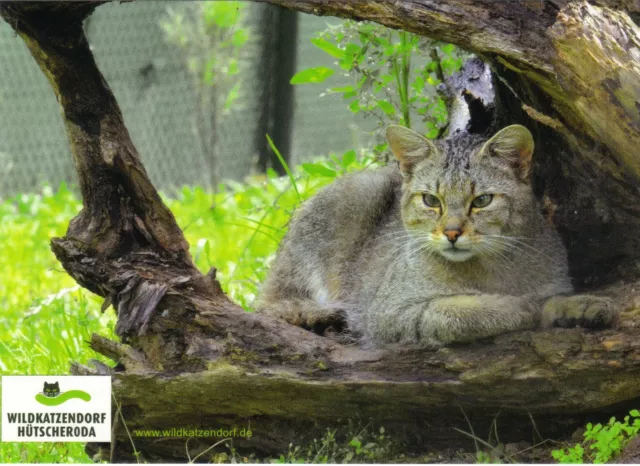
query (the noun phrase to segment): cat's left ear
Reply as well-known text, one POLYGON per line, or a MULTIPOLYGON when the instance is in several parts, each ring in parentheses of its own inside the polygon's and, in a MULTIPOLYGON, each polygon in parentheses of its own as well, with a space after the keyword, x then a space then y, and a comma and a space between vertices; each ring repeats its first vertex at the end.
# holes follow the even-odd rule
POLYGON ((531 164, 531 160, 534 148, 534 143, 533 136, 527 128, 521 125, 512 125, 503 129, 494 135, 490 140, 485 143, 480 152, 484 156, 491 156, 498 157, 508 162, 520 180, 524 181, 528 181, 531 164))
POLYGON ((399 162, 401 171, 404 177, 411 174, 415 166, 421 161, 434 155, 437 151, 435 145, 425 137, 410 129, 399 125, 389 125, 386 130, 386 138, 389 144, 391 151, 399 162))

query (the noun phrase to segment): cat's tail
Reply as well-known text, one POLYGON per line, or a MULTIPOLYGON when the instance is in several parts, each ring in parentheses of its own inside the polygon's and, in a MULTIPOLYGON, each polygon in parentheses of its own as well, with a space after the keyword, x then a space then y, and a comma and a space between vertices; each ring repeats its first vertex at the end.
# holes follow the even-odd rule
POLYGON ((340 302, 321 304, 311 299, 299 297, 301 298, 267 299, 261 299, 256 305, 256 312, 260 314, 283 320, 293 325, 301 327, 319 334, 324 334, 328 328, 335 332, 342 332, 346 327, 346 317, 344 305, 340 302))

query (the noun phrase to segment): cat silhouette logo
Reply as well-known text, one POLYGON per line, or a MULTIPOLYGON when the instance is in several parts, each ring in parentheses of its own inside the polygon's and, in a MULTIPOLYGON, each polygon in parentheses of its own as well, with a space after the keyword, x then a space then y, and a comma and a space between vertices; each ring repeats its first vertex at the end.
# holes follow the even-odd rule
POLYGON ((87 402, 91 400, 91 396, 87 392, 80 390, 72 390, 64 392, 60 391, 59 382, 49 383, 45 381, 44 384, 43 391, 35 395, 35 399, 41 404, 47 406, 57 406, 62 404, 71 399, 77 398, 87 402))

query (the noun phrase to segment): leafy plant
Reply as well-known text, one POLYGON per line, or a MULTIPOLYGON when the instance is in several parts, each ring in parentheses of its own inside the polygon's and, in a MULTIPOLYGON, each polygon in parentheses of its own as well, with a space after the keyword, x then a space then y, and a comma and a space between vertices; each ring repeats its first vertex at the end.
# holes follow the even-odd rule
POLYGON ((193 77, 200 99, 200 113, 198 131, 203 141, 203 145, 209 152, 210 169, 213 177, 213 187, 217 186, 219 179, 219 171, 216 154, 217 141, 215 135, 222 119, 238 108, 242 82, 239 77, 241 72, 248 64, 242 58, 242 51, 250 36, 251 31, 246 20, 248 6, 244 2, 234 1, 207 1, 203 2, 184 2, 167 8, 167 14, 160 24, 165 33, 167 41, 180 49, 184 58, 184 66, 193 77), (210 127, 203 126, 209 120, 210 127))
MULTIPOLYGON (((433 41, 405 31, 399 31, 374 23, 346 21, 339 26, 331 26, 311 40, 316 47, 336 59, 335 66, 342 72, 352 77, 352 84, 346 86, 329 88, 326 94, 340 94, 346 100, 350 111, 376 117, 380 128, 394 122, 411 128, 415 116, 420 120, 420 130, 432 138, 438 136, 447 123, 447 112, 444 102, 436 91, 436 87, 446 75, 453 73, 461 67, 465 54, 452 45, 433 41)), ((325 66, 301 70, 291 80, 291 84, 321 83, 334 74, 334 70, 325 66)), ((381 151, 383 145, 379 145, 376 150, 381 151)))
POLYGON ((377 432, 367 426, 355 432, 353 426, 349 426, 346 435, 338 435, 338 429, 328 429, 321 439, 315 439, 309 444, 305 446, 295 446, 290 443, 288 453, 281 456, 273 462, 290 464, 295 463, 358 463, 387 462, 397 454, 397 447, 385 433, 385 429, 381 427, 377 432))
POLYGON ((630 411, 628 415, 624 417, 623 422, 616 421, 615 417, 611 418, 607 424, 603 425, 599 423, 594 425, 591 423, 587 424, 583 441, 573 446, 552 451, 553 458, 560 463, 607 463, 620 453, 627 443, 640 432, 640 411, 635 409, 630 411))
POLYGON ((236 1, 223 2, 206 1, 171 7, 167 8, 167 17, 160 23, 169 42, 179 47, 185 52, 184 57, 186 68, 201 84, 215 89, 217 103, 223 114, 228 113, 238 98, 241 82, 238 78, 242 66, 241 53, 249 38, 250 30, 246 23, 247 4, 236 1))

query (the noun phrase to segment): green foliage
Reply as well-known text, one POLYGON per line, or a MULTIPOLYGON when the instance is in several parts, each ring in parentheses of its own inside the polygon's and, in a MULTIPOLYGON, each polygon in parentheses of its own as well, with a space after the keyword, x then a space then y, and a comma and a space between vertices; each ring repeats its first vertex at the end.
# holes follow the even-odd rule
POLYGON ((323 82, 334 74, 334 70, 326 67, 315 67, 313 68, 309 68, 299 72, 292 77, 290 81, 292 85, 293 84, 319 83, 323 82))
MULTIPOLYGON (((87 342, 93 332, 114 339, 115 313, 110 309, 103 314, 100 310, 102 299, 77 286, 56 260, 49 247, 50 238, 63 236, 69 222, 81 209, 81 201, 63 185, 55 192, 48 187, 38 194, 23 194, 0 202, 0 293, 0 374, 30 375, 67 374, 71 360, 86 364, 92 358, 113 364, 89 348, 87 342)), ((215 264, 223 287, 233 299, 249 311, 294 208, 336 177, 371 164, 371 156, 366 154, 359 159, 352 150, 342 156, 332 155, 326 160, 307 164, 311 169, 291 169, 291 177, 282 178, 272 171, 265 175, 249 179, 246 183, 229 182, 217 193, 207 193, 201 188, 185 188, 174 198, 165 198, 191 246, 191 252, 199 269, 205 272, 215 264)), ((0 448, 0 462, 90 462, 80 443, 1 443, 0 448)))
MULTIPOLYGON (((457 71, 463 63, 464 54, 452 45, 436 42, 405 31, 394 30, 375 23, 347 21, 338 26, 332 26, 311 40, 316 47, 336 59, 335 65, 338 70, 351 76, 354 83, 348 86, 329 88, 327 94, 341 94, 352 113, 363 113, 376 117, 381 127, 394 122, 411 128, 412 116, 419 116, 422 126, 415 129, 435 138, 448 121, 445 104, 436 91, 436 87, 444 76, 457 71)), ((330 75, 327 68, 311 68, 298 73, 291 80, 291 84, 317 83, 324 82, 330 75)))
POLYGON ((640 412, 635 409, 630 411, 629 415, 624 417, 623 422, 616 421, 615 417, 611 418, 607 424, 603 425, 599 423, 595 425, 591 423, 587 424, 583 441, 573 446, 552 451, 553 458, 560 463, 570 463, 574 464, 587 463, 607 463, 618 455, 627 443, 640 432, 640 412))
POLYGON ((165 37, 168 42, 179 48, 184 60, 184 65, 192 77, 199 96, 199 114, 194 128, 206 153, 205 161, 208 165, 208 172, 215 190, 220 180, 217 130, 224 119, 234 110, 239 109, 242 83, 242 72, 249 64, 242 56, 243 49, 249 39, 251 31, 246 25, 247 3, 235 1, 204 1, 202 2, 174 2, 167 10, 167 14, 160 24, 165 33, 165 37))
POLYGON ((324 186, 346 173, 358 170, 373 163, 371 154, 363 154, 359 159, 354 151, 349 151, 341 156, 332 153, 328 158, 287 170, 287 177, 279 177, 272 169, 265 175, 255 176, 243 183, 229 182, 216 193, 209 193, 199 188, 183 188, 176 198, 165 200, 174 213, 192 248, 192 253, 197 266, 204 272, 215 264, 223 288, 232 298, 249 311, 258 291, 259 284, 265 279, 269 265, 286 230, 287 224, 294 209, 324 186))
POLYGON ((502 462, 498 457, 498 459, 493 455, 489 452, 484 451, 479 449, 476 453, 476 464, 501 464, 502 462))
MULTIPOLYGON (((71 360, 86 363, 92 358, 111 364, 109 360, 91 350, 86 343, 93 332, 108 337, 114 337, 115 314, 111 310, 103 314, 99 311, 102 300, 77 286, 61 267, 49 249, 50 238, 64 235, 69 221, 81 209, 81 203, 63 184, 55 193, 48 187, 39 194, 22 194, 0 203, 0 310, 0 375, 30 375, 67 374, 71 360)), ((77 443, 0 443, 0 463, 26 462, 69 463, 90 461, 84 451, 84 445, 77 443)))
POLYGON ((275 462, 288 464, 299 463, 382 463, 390 461, 398 453, 397 448, 386 434, 383 426, 376 432, 366 427, 355 433, 351 427, 347 436, 337 437, 337 431, 328 429, 325 435, 320 439, 314 439, 313 442, 303 447, 290 445, 288 453, 279 457, 275 462))
MULTIPOLYGON (((241 81, 238 76, 244 64, 241 58, 242 49, 249 39, 250 30, 246 25, 246 12, 247 6, 244 2, 232 1, 221 2, 215 1, 193 2, 173 6, 167 9, 167 17, 160 23, 168 42, 180 48, 184 53, 185 66, 200 84, 214 88, 215 107, 224 114, 231 110, 239 95, 241 81)), ((200 86, 206 105, 206 87, 200 86)))

